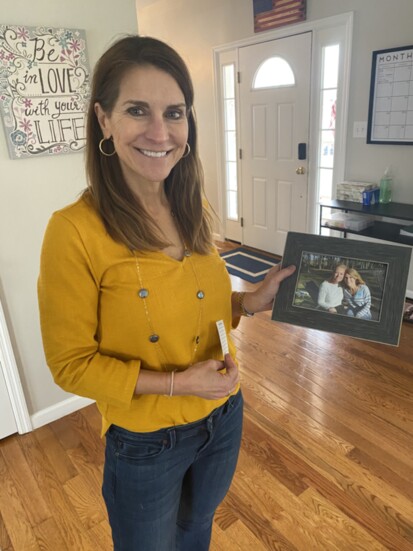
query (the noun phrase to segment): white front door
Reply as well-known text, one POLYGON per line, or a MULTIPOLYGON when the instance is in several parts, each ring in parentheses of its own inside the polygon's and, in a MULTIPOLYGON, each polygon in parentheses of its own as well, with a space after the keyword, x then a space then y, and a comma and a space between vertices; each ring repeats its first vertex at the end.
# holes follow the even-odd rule
POLYGON ((305 232, 307 228, 307 192, 311 51, 311 32, 239 48, 240 88, 240 145, 242 152, 242 197, 243 243, 250 246, 277 254, 283 254, 286 235, 289 230, 305 232), (268 82, 260 80, 264 70, 268 82), (306 144, 301 146, 299 159, 299 144, 306 144), (288 65, 291 71, 289 80, 288 65), (283 73, 283 67, 288 69, 283 73))

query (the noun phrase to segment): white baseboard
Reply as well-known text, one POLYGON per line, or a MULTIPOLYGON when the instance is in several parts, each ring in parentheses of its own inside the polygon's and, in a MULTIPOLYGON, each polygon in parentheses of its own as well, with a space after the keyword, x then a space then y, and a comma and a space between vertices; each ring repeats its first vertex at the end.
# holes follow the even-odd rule
POLYGON ((54 405, 44 409, 32 415, 31 418, 33 429, 40 428, 40 427, 59 419, 95 402, 92 400, 87 398, 76 396, 72 397, 67 399, 54 405))
POLYGON ((407 289, 406 293, 406 297, 412 299, 413 299, 413 291, 412 291, 408 289, 407 289))

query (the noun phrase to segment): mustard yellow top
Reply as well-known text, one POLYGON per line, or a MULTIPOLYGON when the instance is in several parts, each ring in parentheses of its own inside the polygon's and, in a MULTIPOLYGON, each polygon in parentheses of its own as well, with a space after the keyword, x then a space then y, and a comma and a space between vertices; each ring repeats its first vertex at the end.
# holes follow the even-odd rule
POLYGON ((66 391, 96 400, 103 419, 102 435, 112 423, 132 431, 145 432, 195 421, 206 416, 227 399, 207 400, 193 396, 133 395, 140 368, 152 370, 185 370, 189 364, 208 359, 223 359, 215 321, 222 319, 226 327, 231 355, 235 357, 235 349, 229 333, 232 325, 231 284, 223 261, 215 249, 210 255, 193 254, 178 261, 160 252, 152 252, 138 255, 142 284, 149 292, 145 302, 138 294, 141 287, 134 255, 126 246, 116 242, 108 235, 98 214, 83 198, 75 203, 53 214, 46 231, 43 244, 38 290, 42 336, 46 358, 56 383, 66 391), (155 333, 160 337, 158 343, 152 343, 148 338, 155 333), (200 340, 194 359, 195 338, 199 331, 200 340), (196 297, 199 290, 204 292, 204 299, 196 297))

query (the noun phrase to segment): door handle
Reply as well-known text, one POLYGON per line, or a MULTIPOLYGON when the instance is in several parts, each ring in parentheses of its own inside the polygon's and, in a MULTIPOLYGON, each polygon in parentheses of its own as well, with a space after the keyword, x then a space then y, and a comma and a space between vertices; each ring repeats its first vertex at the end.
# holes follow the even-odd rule
POLYGON ((302 166, 301 166, 296 169, 296 174, 301 175, 305 174, 305 168, 302 166))

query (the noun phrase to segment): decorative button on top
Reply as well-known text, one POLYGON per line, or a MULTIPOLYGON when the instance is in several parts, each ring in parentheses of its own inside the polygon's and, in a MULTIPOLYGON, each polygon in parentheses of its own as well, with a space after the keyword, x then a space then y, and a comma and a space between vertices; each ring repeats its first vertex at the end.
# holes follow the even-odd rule
POLYGON ((203 299, 205 295, 203 291, 201 290, 200 289, 197 293, 197 298, 199 299, 203 299))
POLYGON ((157 343, 159 340, 159 336, 157 334, 154 334, 150 335, 149 339, 151 343, 157 343))
POLYGON ((192 253, 190 250, 186 249, 185 248, 184 255, 184 256, 189 257, 193 254, 192 253))
POLYGON ((149 294, 149 291, 147 289, 143 288, 138 291, 138 296, 143 299, 143 298, 147 298, 149 294))

